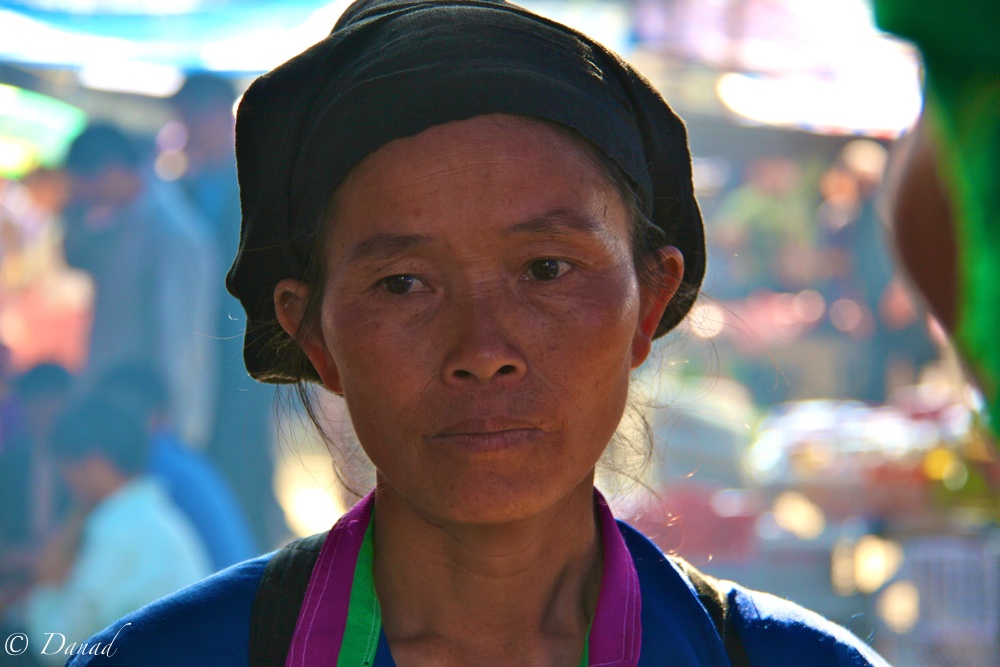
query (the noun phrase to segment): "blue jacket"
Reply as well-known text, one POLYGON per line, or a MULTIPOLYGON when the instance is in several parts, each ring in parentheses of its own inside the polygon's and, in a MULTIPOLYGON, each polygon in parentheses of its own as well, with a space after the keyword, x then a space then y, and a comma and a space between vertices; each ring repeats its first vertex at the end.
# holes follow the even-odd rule
MULTIPOLYGON (((239 564, 131 614, 88 641, 88 650, 114 655, 76 656, 66 664, 76 667, 87 665, 141 665, 145 667, 184 665, 242 666, 248 664, 249 622, 252 604, 265 568, 273 553, 239 564)), ((626 524, 618 523, 636 566, 642 593, 642 647, 639 665, 643 667, 730 667, 723 645, 705 608, 698 600, 687 576, 650 541, 626 524)), ((733 584, 728 594, 738 632, 752 664, 759 667, 857 667, 863 666, 886 667, 887 663, 865 643, 845 629, 788 601, 733 584)), ((394 665, 383 634, 373 667, 390 667, 394 665)))

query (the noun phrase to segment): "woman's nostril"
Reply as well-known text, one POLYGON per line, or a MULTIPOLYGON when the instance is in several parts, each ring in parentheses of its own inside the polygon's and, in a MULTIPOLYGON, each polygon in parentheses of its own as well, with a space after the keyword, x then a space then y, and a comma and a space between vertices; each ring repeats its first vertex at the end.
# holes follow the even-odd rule
POLYGON ((492 377, 516 375, 518 371, 517 365, 513 364, 505 364, 491 371, 490 368, 472 369, 473 370, 459 368, 451 371, 450 376, 455 379, 461 380, 476 379, 487 380, 492 377))

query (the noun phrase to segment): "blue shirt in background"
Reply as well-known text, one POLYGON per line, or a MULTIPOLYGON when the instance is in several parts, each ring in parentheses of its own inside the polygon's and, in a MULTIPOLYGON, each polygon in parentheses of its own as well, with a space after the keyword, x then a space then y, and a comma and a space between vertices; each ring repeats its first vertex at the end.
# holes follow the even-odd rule
POLYGON ((160 481, 175 504, 190 521, 204 544, 214 570, 219 570, 252 557, 259 552, 244 514, 226 481, 207 457, 187 446, 179 436, 168 430, 162 430, 153 437, 150 453, 149 472, 160 481))

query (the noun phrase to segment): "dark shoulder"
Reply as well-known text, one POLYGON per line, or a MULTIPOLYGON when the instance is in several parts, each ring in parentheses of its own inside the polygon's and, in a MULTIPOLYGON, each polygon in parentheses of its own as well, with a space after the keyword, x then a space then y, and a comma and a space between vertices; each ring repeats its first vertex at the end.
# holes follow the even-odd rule
POLYGON ((145 667, 208 664, 222 667, 247 665, 251 608, 264 571, 273 554, 268 554, 227 568, 199 582, 150 604, 125 617, 89 639, 85 645, 78 648, 82 652, 68 661, 67 666, 102 665, 109 663, 123 666, 138 665, 145 667))
MULTIPOLYGON (((705 577, 714 587, 713 593, 723 602, 717 613, 728 613, 728 627, 734 627, 751 664, 772 667, 799 667, 804 664, 814 667, 888 667, 888 663, 867 644, 848 630, 792 602, 766 593, 749 590, 734 583, 705 577)), ((685 637, 696 637, 695 642, 722 643, 708 610, 691 580, 691 566, 672 556, 667 556, 646 537, 625 523, 618 523, 636 566, 643 589, 644 630, 646 626, 647 605, 663 605, 665 610, 656 615, 658 634, 662 634, 663 624, 688 624, 682 629, 685 637), (677 614, 678 604, 685 610, 683 614, 677 614)), ((647 649, 644 633, 643 651, 647 649)), ((701 664, 715 664, 706 659, 701 664)), ((648 648, 656 649, 655 641, 648 648)))
POLYGON ((802 665, 803 656, 808 656, 808 664, 817 667, 889 667, 888 663, 865 642, 845 628, 792 602, 767 593, 747 590, 733 584, 728 597, 735 624, 752 663, 777 667, 802 665))

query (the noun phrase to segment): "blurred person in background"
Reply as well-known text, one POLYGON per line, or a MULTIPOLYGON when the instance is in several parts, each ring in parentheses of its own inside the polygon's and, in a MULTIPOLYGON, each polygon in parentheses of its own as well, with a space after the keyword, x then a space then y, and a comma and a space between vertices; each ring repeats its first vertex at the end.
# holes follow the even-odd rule
POLYGON ((985 417, 995 435, 1000 435, 1000 344, 996 341, 1000 325, 1000 234, 997 229, 1000 213, 1000 117, 1000 4, 992 0, 970 0, 943 11, 938 3, 927 0, 875 0, 875 17, 880 28, 914 42, 920 48, 924 65, 924 107, 919 121, 909 136, 900 141, 887 178, 884 201, 898 258, 935 316, 951 336, 986 400, 985 417))
POLYGON ((57 216, 65 206, 69 191, 68 180, 62 170, 39 167, 26 174, 20 181, 0 181, 0 297, 4 296, 4 291, 23 289, 54 270, 54 260, 58 257, 57 216))
POLYGON ((169 101, 187 132, 183 150, 186 157, 186 168, 180 180, 181 185, 198 207, 220 253, 224 253, 227 265, 238 244, 240 215, 238 183, 233 145, 235 120, 233 108, 238 97, 230 80, 211 74, 195 73, 188 76, 180 89, 169 101))
POLYGON ((273 388, 254 381, 247 373, 242 361, 242 335, 246 321, 238 301, 225 290, 224 276, 238 245, 241 215, 234 149, 234 106, 236 95, 231 81, 212 74, 191 74, 172 99, 173 107, 186 128, 187 136, 184 150, 188 163, 180 183, 201 214, 213 243, 216 273, 210 282, 217 300, 214 321, 216 337, 213 341, 218 378, 211 401, 213 412, 208 435, 207 452, 231 484, 248 516, 258 543, 267 545, 276 544, 286 533, 281 512, 272 490, 274 465, 273 442, 273 388))
POLYGON ((0 609, 6 600, 14 598, 29 582, 36 549, 68 508, 68 499, 57 481, 57 472, 52 460, 50 443, 52 426, 57 415, 64 409, 73 386, 73 376, 64 368, 56 364, 47 363, 36 365, 13 379, 10 394, 3 399, 0 445, 0 522, 0 609))
MULTIPOLYGON (((77 502, 77 508, 62 528, 46 544, 35 564, 35 584, 23 603, 24 623, 37 657, 51 634, 56 632, 48 649, 53 652, 64 638, 67 645, 80 641, 127 613, 210 574, 209 562, 193 528, 172 504, 160 484, 145 474, 150 440, 141 421, 126 408, 101 399, 87 397, 73 404, 55 420, 52 437, 52 451, 62 476, 77 502)), ((54 665, 66 661, 66 654, 47 655, 54 665)))
POLYGON ((64 214, 65 233, 64 246, 67 263, 91 274, 95 290, 92 327, 84 380, 87 384, 109 368, 126 361, 147 360, 155 364, 166 379, 182 433, 191 442, 204 445, 213 404, 211 398, 216 376, 213 341, 217 292, 211 280, 217 275, 211 244, 198 213, 181 193, 152 176, 135 142, 113 124, 96 123, 87 127, 71 144, 64 166, 71 179, 71 198, 64 214))
POLYGON ((10 397, 15 373, 13 368, 10 348, 0 339, 0 449, 2 449, 6 436, 11 426, 11 420, 15 418, 16 407, 10 397))
POLYGON ((794 159, 780 156, 754 158, 747 166, 743 182, 720 201, 713 220, 713 241, 720 250, 721 273, 717 277, 718 285, 713 291, 716 298, 742 297, 752 290, 763 288, 775 291, 796 290, 811 284, 815 278, 816 236, 811 220, 810 210, 802 189, 802 168, 794 159))
POLYGON ((885 227, 876 209, 877 197, 887 162, 888 150, 872 140, 853 140, 844 145, 820 179, 819 186, 824 199, 816 212, 817 224, 822 236, 824 268, 821 292, 834 313, 841 307, 840 317, 831 316, 829 330, 838 329, 850 338, 852 354, 846 369, 850 376, 850 396, 875 404, 884 403, 894 387, 916 383, 919 368, 936 358, 938 353, 929 336, 923 319, 895 273, 886 238, 885 227))
POLYGON ((98 379, 94 389, 95 394, 129 410, 146 424, 151 442, 147 471, 152 477, 160 481, 174 503, 190 521, 207 550, 213 569, 218 570, 256 555, 257 549, 245 517, 230 488, 211 461, 183 440, 174 426, 168 390, 160 374, 152 364, 136 362, 114 367, 98 379))

